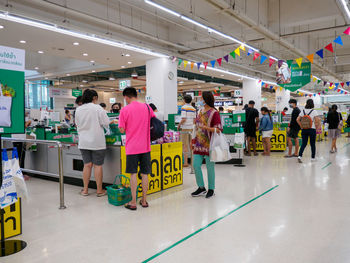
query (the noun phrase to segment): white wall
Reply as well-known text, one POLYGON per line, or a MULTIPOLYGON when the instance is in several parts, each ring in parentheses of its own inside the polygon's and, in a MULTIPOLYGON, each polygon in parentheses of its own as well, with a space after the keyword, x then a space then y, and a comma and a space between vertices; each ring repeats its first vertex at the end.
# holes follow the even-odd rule
POLYGON ((258 80, 244 79, 243 82, 243 104, 249 104, 247 103, 251 100, 255 101, 255 108, 259 109, 260 111, 261 105, 261 92, 262 94, 261 88, 261 84, 258 83, 258 80))

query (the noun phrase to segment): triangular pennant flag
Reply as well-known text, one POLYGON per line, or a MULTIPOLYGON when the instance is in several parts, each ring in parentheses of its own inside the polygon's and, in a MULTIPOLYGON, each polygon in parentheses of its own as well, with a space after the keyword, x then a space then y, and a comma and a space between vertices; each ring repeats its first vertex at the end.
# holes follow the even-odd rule
POLYGON ((206 70, 207 68, 208 62, 203 62, 203 64, 205 68, 206 70))
POLYGON ((313 65, 314 55, 314 54, 311 54, 307 56, 307 58, 313 65))
POLYGON ((254 53, 253 61, 254 61, 261 55, 257 52, 254 53))
POLYGON ((245 47, 246 46, 242 45, 240 47, 241 50, 245 51, 245 47))
POLYGON ((188 63, 188 61, 184 60, 184 68, 186 68, 188 63))
POLYGON ((325 48, 326 49, 333 53, 334 52, 332 43, 328 44, 325 48))
POLYGON ((342 41, 341 36, 339 36, 333 41, 336 43, 343 46, 343 42, 342 41))
POLYGON ((341 90, 341 94, 343 94, 345 92, 341 90))
POLYGON ((349 27, 342 33, 349 35, 350 35, 350 27, 349 27))
POLYGON ((217 61, 219 65, 220 67, 222 63, 222 58, 218 58, 217 61))
POLYGON ((347 86, 349 86, 350 88, 350 81, 346 82, 347 86))
POLYGON ((338 88, 339 84, 340 83, 335 83, 335 87, 338 88))
POLYGON ((229 55, 226 55, 222 58, 224 58, 227 63, 229 59, 229 55))
POLYGON ((258 83, 262 82, 262 80, 259 80, 258 83))
POLYGON ((287 60, 288 69, 289 68, 290 68, 293 62, 293 60, 287 60))
POLYGON ((266 84, 263 82, 261 82, 261 86, 264 86, 266 84))
POLYGON ((198 70, 199 70, 202 63, 200 62, 199 62, 195 64, 197 64, 197 66, 198 70))
POLYGON ((320 84, 321 80, 319 79, 318 78, 317 84, 320 84))
POLYGON ((315 53, 323 59, 324 57, 323 53, 323 49, 321 49, 315 53))
POLYGON ((303 57, 299 58, 295 60, 299 67, 300 69, 302 62, 303 58, 301 58, 303 57))
POLYGON ((267 57, 263 55, 261 55, 260 65, 261 64, 262 64, 266 61, 267 57))
POLYGON ((181 59, 179 59, 178 64, 179 67, 182 63, 184 61, 181 59))
POLYGON ((247 56, 251 55, 254 51, 251 49, 249 49, 247 53, 247 56))
POLYGON ((194 64, 194 62, 191 62, 191 70, 193 70, 194 64))
POLYGON ((313 77, 312 76, 312 81, 315 82, 317 81, 317 78, 313 77))
POLYGON ((233 50, 230 54, 235 60, 236 53, 235 55, 235 53, 233 50))
POLYGON ((284 61, 282 60, 278 60, 278 68, 280 68, 283 64, 284 61))
POLYGON ((271 58, 269 58, 269 67, 270 67, 277 61, 271 58))
POLYGON ((237 48, 235 51, 235 52, 239 57, 240 55, 240 48, 237 48))
POLYGON ((210 61, 210 62, 213 68, 215 67, 215 64, 216 60, 214 60, 210 61))
POLYGON ((325 80, 324 82, 324 86, 326 86, 327 82, 325 80))
POLYGON ((344 87, 344 83, 340 83, 342 87, 344 87))

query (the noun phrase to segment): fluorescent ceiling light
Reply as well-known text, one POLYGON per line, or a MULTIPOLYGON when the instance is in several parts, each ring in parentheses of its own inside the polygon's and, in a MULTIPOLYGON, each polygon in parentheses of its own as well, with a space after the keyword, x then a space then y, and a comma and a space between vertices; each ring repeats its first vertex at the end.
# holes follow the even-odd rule
POLYGON ((78 46, 79 44, 79 42, 74 42, 73 44, 74 46, 78 46))
POLYGON ((99 37, 95 35, 73 31, 63 28, 59 27, 55 25, 43 22, 36 21, 18 16, 9 14, 7 13, 0 13, 0 18, 5 20, 15 22, 26 25, 62 34, 67 35, 86 40, 92 41, 98 43, 133 51, 157 57, 168 57, 167 55, 163 54, 139 47, 128 44, 115 41, 99 37))
POLYGON ((3 29, 5 27, 1 25, 0 24, 0 29, 3 29))
POLYGON ((88 54, 87 53, 83 53, 83 56, 88 56, 88 54))
POLYGON ((129 62, 126 63, 131 64, 133 63, 129 61, 129 62))
POLYGON ((211 82, 210 82, 208 83, 214 85, 219 86, 223 86, 225 85, 221 83, 211 82))
POLYGON ((181 77, 177 77, 178 80, 188 80, 188 78, 181 77))
POLYGON ((350 18, 350 11, 348 7, 347 2, 344 0, 340 0, 341 3, 343 7, 348 18, 349 20, 350 18))
POLYGON ((19 42, 23 44, 27 43, 26 42, 25 40, 20 40, 19 42))
POLYGON ((44 52, 45 51, 40 51, 42 50, 38 51, 39 54, 43 54, 44 52))
POLYGON ((181 16, 181 20, 182 19, 195 25, 202 28, 207 30, 208 28, 208 27, 200 23, 189 18, 185 16, 181 16))
POLYGON ((90 63, 95 63, 95 61, 93 60, 91 60, 90 63))
POLYGON ((146 3, 155 7, 164 11, 177 17, 178 17, 182 16, 178 13, 165 7, 160 5, 148 0, 145 0, 145 4, 146 3))
POLYGON ((203 83, 207 83, 205 81, 201 80, 193 79, 194 82, 203 83))
POLYGON ((33 69, 38 70, 39 70, 39 67, 36 67, 33 69))

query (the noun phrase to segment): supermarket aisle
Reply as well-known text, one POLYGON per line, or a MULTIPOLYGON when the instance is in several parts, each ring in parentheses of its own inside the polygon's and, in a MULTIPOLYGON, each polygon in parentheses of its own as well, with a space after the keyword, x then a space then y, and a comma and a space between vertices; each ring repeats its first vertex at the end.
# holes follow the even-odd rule
MULTIPOLYGON (((108 205, 106 197, 99 199, 92 195, 86 198, 78 195, 80 188, 66 185, 66 201, 68 209, 62 211, 58 210, 58 184, 33 178, 28 182, 31 198, 29 202, 23 204, 23 235, 19 237, 28 242, 28 247, 21 253, 1 260, 5 263, 40 262, 50 263, 67 262, 142 262, 213 221, 219 218, 274 186, 280 185, 275 189, 157 257, 152 262, 322 262, 349 262, 350 258, 349 246, 350 236, 349 188, 350 184, 349 172, 350 146, 345 138, 340 140, 339 147, 346 146, 335 155, 329 155, 326 142, 318 144, 318 163, 311 163, 305 159, 305 163, 298 165, 296 159, 283 159, 283 153, 274 153, 272 157, 246 158, 246 168, 234 168, 229 165, 217 165, 217 185, 216 196, 209 200, 202 198, 191 198, 190 194, 195 188, 194 177, 186 171, 183 186, 171 189, 150 196, 150 208, 146 209, 139 207, 136 213, 108 205)), ((304 156, 310 156, 309 148, 304 156)))

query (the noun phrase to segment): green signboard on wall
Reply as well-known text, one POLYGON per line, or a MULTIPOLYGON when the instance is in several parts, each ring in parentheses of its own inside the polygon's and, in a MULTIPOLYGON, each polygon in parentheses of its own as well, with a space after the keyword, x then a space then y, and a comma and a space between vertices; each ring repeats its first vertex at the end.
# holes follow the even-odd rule
POLYGON ((295 91, 310 83, 311 79, 311 64, 312 63, 308 62, 306 63, 302 63, 300 68, 298 64, 292 64, 290 68, 286 65, 284 65, 277 70, 277 79, 276 81, 278 85, 282 87, 291 91, 295 91))
POLYGON ((80 89, 72 89, 72 95, 73 97, 77 97, 82 96, 82 90, 80 89))
POLYGON ((25 125, 24 87, 24 81, 25 51, 18 49, 2 46, 0 46, 0 134, 5 133, 25 133, 24 123, 25 125))

